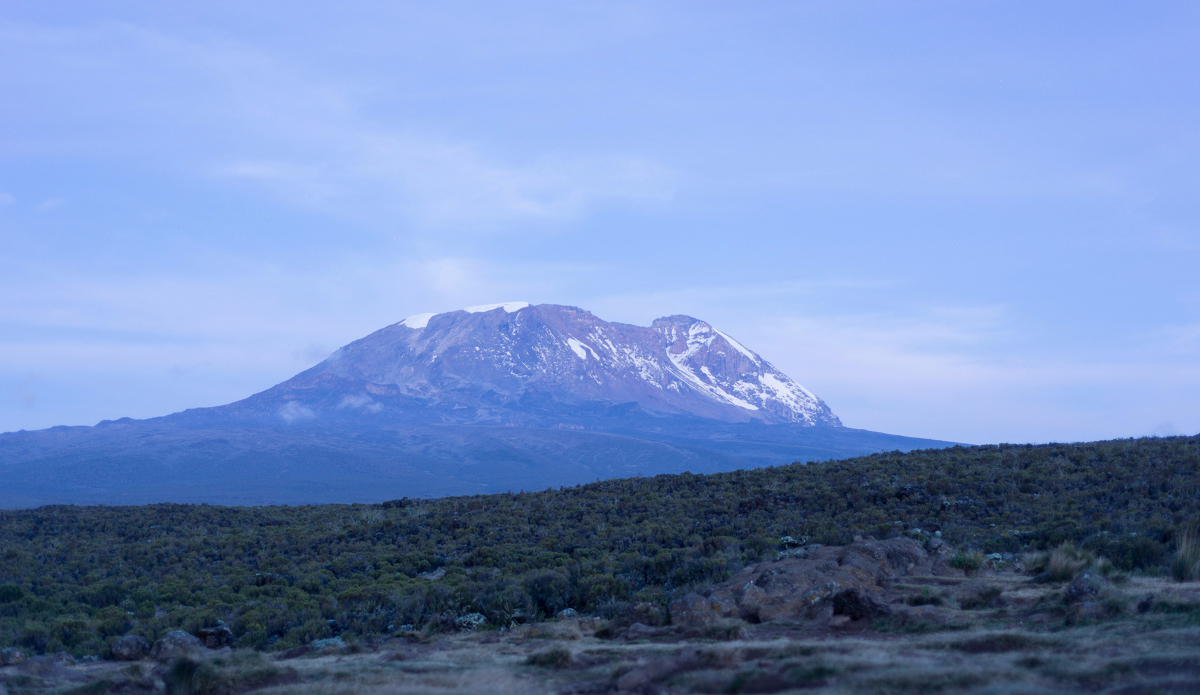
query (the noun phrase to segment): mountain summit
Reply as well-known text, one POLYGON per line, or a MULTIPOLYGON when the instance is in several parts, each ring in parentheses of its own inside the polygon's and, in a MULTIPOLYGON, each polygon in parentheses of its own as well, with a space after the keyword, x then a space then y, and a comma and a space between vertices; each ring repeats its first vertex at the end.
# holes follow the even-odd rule
POLYGON ((651 415, 686 415, 728 422, 790 423, 811 426, 842 426, 839 420, 820 399, 728 335, 695 318, 679 315, 656 319, 650 327, 607 322, 578 307, 512 302, 409 317, 341 348, 318 365, 246 402, 261 414, 275 406, 278 416, 288 421, 334 415, 380 416, 422 406, 443 414, 442 420, 465 421, 511 420, 523 413, 592 405, 632 404, 651 415))

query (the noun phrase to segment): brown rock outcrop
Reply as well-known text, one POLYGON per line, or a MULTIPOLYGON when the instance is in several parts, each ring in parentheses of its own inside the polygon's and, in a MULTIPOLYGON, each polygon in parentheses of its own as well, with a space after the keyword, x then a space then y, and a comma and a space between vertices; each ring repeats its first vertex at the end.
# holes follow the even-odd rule
POLYGON ((19 664, 26 660, 26 656, 24 652, 17 648, 8 648, 0 651, 0 666, 13 665, 19 664))
POLYGON ((807 546, 805 555, 784 558, 747 567, 728 581, 716 586, 708 596, 689 594, 670 604, 672 622, 679 625, 700 626, 725 618, 739 618, 752 622, 811 620, 824 615, 844 615, 853 620, 889 614, 887 587, 892 578, 906 575, 944 573, 938 555, 932 556, 912 539, 901 537, 883 541, 861 540, 847 546, 807 546))
POLYGON ((144 658, 149 654, 151 647, 150 642, 144 637, 140 635, 127 635, 114 640, 111 649, 114 659, 121 661, 135 661, 144 658))

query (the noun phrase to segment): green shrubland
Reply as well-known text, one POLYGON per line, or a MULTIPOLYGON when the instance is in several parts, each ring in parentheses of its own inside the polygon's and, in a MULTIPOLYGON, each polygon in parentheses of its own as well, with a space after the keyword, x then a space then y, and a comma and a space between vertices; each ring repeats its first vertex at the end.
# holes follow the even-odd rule
POLYGON ((855 535, 940 535, 963 552, 961 563, 975 569, 981 553, 1042 553, 1045 571, 1061 574, 1086 558, 1103 557, 1121 572, 1194 572, 1195 541, 1176 534, 1197 521, 1200 510, 1200 437, 1173 437, 1066 445, 956 447, 702 476, 688 474, 614 480, 555 490, 354 505, 237 508, 167 504, 133 507, 53 507, 0 512, 0 647, 18 646, 30 651, 105 655, 113 639, 133 632, 153 640, 171 629, 195 630, 225 622, 242 646, 278 650, 337 635, 349 641, 371 635, 451 628, 463 614, 480 612, 492 626, 549 618, 565 608, 615 618, 637 614, 641 622, 666 619, 666 605, 673 596, 729 578, 739 567, 774 555, 784 534, 826 544, 848 543, 855 535))

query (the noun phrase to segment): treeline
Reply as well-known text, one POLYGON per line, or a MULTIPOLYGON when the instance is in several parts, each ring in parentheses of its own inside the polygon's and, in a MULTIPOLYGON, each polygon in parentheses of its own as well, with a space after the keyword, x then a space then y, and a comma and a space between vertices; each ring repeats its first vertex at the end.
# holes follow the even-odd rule
POLYGON ((286 648, 340 633, 349 637, 451 625, 457 616, 478 611, 493 625, 546 618, 565 608, 618 618, 663 619, 671 596, 728 578, 743 565, 774 555, 781 535, 808 536, 815 542, 841 545, 859 534, 881 537, 921 529, 967 549, 1007 553, 1077 543, 1128 571, 1163 572, 1174 548, 1175 534, 1200 514, 1200 437, 1172 437, 1067 445, 958 447, 702 476, 688 474, 614 480, 558 490, 357 505, 235 508, 167 504, 136 507, 49 507, 0 513, 0 647, 19 646, 30 652, 104 656, 113 638, 134 632, 153 640, 170 629, 196 630, 224 621, 245 647, 286 648))

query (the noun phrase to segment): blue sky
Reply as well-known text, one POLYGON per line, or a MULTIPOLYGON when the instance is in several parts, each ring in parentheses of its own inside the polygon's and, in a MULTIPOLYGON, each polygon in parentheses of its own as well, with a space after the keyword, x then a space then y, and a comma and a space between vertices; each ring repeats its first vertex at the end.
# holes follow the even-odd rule
POLYGON ((414 313, 511 300, 579 305, 606 319, 641 324, 675 312, 701 317, 744 342, 823 398, 848 426, 976 443, 1076 440, 1200 432, 1200 66, 1196 45, 1200 8, 1194 3, 1019 2, 471 3, 10 2, 0 11, 0 431, 154 415, 237 400, 310 366, 339 345, 414 313))

